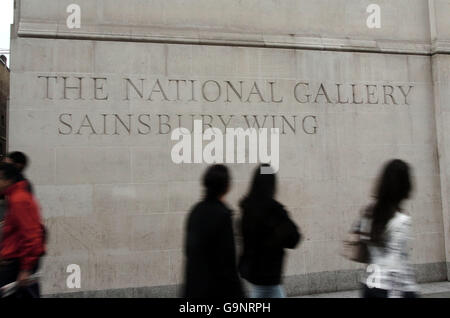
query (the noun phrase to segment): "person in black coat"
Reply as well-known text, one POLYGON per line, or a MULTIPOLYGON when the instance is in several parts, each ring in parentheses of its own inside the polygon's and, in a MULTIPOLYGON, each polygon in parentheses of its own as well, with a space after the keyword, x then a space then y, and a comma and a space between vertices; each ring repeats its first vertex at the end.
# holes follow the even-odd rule
POLYGON ((289 217, 283 206, 274 199, 276 183, 275 174, 261 174, 262 168, 270 169, 269 165, 263 164, 255 172, 249 194, 241 201, 240 206, 242 210, 241 228, 243 239, 243 252, 240 259, 239 266, 241 277, 251 283, 251 298, 282 298, 286 296, 281 285, 282 279, 282 272, 285 248, 294 249, 301 239, 301 235, 297 227, 289 217))
POLYGON ((203 184, 206 190, 205 198, 193 207, 187 220, 185 242, 184 248, 186 257, 184 290, 182 295, 187 298, 232 298, 244 296, 242 286, 238 275, 236 259, 235 244, 232 225, 231 210, 223 203, 223 199, 230 187, 230 178, 227 167, 220 165, 214 165, 207 170, 203 178, 203 184))

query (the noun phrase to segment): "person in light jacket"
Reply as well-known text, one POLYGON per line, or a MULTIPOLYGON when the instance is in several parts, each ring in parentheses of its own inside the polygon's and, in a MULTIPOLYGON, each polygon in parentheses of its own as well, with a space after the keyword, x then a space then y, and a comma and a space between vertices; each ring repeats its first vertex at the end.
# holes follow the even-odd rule
POLYGON ((369 234, 368 248, 370 261, 362 281, 362 297, 367 298, 386 298, 390 297, 413 298, 417 297, 417 288, 413 270, 408 261, 411 241, 411 218, 402 210, 401 205, 404 200, 408 199, 412 190, 411 174, 409 165, 402 160, 396 159, 390 161, 385 165, 379 178, 375 193, 375 202, 366 209, 364 225, 361 232, 369 234))

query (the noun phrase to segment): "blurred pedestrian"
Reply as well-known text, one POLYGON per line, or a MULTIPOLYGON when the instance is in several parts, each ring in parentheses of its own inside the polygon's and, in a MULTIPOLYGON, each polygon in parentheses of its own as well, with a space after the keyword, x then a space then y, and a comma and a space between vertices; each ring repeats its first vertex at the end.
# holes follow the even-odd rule
MULTIPOLYGON (((33 193, 33 187, 30 181, 24 177, 23 173, 28 164, 29 161, 26 155, 23 152, 15 151, 7 154, 3 156, 1 161, 7 163, 11 164, 15 166, 19 172, 20 176, 19 177, 19 181, 23 180, 27 182, 27 190, 31 193, 33 193)), ((7 207, 7 203, 3 194, 0 194, 0 239, 1 239, 4 222, 4 218, 6 213, 7 207)))
POLYGON ((413 298, 417 297, 417 288, 413 270, 408 262, 411 237, 411 218, 401 208, 403 201, 409 198, 412 190, 411 174, 409 165, 402 160, 394 159, 385 165, 379 178, 375 191, 375 203, 368 207, 364 216, 366 221, 361 223, 360 232, 367 233, 369 238, 367 242, 369 262, 363 281, 362 295, 366 298, 386 298, 390 297, 413 298))
POLYGON ((14 165, 5 163, 0 163, 0 192, 6 196, 7 204, 7 209, 4 221, 2 238, 0 244, 0 287, 16 281, 19 283, 20 289, 15 295, 18 297, 40 297, 39 283, 35 282, 30 284, 29 277, 38 270, 40 258, 45 254, 45 237, 38 205, 34 197, 29 191, 27 182, 21 178, 21 174, 14 165))
POLYGON ((275 200, 276 184, 275 174, 261 174, 261 168, 270 169, 269 165, 264 164, 256 169, 249 193, 241 202, 242 216, 241 222, 243 241, 243 251, 239 265, 241 276, 251 284, 251 298, 282 298, 286 296, 282 286, 282 272, 285 255, 285 248, 291 249, 295 248, 301 239, 301 235, 296 225, 289 217, 288 213, 282 205, 275 200))
POLYGON ((25 180, 28 184, 27 188, 30 193, 33 193, 33 187, 31 183, 28 179, 26 179, 24 175, 24 171, 27 167, 29 161, 27 156, 22 152, 18 151, 13 151, 15 152, 11 152, 4 156, 3 161, 3 162, 7 163, 12 164, 17 168, 20 174, 20 180, 25 180))
POLYGON ((193 207, 188 217, 184 247, 186 257, 184 297, 195 298, 243 297, 243 291, 237 270, 235 248, 235 242, 233 234, 231 210, 224 204, 224 199, 230 187, 230 176, 227 168, 222 165, 214 165, 209 167, 203 177, 203 184, 206 193, 204 199, 193 207))

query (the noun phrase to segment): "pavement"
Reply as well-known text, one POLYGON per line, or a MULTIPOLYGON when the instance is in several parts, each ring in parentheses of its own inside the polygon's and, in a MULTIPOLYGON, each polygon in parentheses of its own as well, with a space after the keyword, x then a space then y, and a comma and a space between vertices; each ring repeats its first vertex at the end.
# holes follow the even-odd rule
MULTIPOLYGON (((419 285, 420 289, 419 294, 420 292, 420 297, 425 298, 450 298, 450 284, 449 280, 444 282, 439 282, 423 284, 419 285)), ((360 290, 350 290, 352 291, 347 291, 309 295, 294 297, 292 298, 360 298, 360 290)))

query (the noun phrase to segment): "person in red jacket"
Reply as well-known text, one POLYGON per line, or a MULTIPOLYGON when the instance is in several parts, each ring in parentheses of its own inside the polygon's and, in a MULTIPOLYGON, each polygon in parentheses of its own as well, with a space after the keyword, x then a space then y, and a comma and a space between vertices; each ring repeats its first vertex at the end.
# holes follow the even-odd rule
POLYGON ((0 163, 0 192, 5 195, 8 205, 4 221, 2 237, 0 243, 0 287, 15 281, 35 297, 39 297, 39 287, 37 283, 29 286, 29 276, 38 270, 40 257, 45 254, 45 249, 43 228, 38 204, 33 196, 28 190, 28 183, 21 179, 21 175, 17 168, 10 164, 4 163, 0 163))

